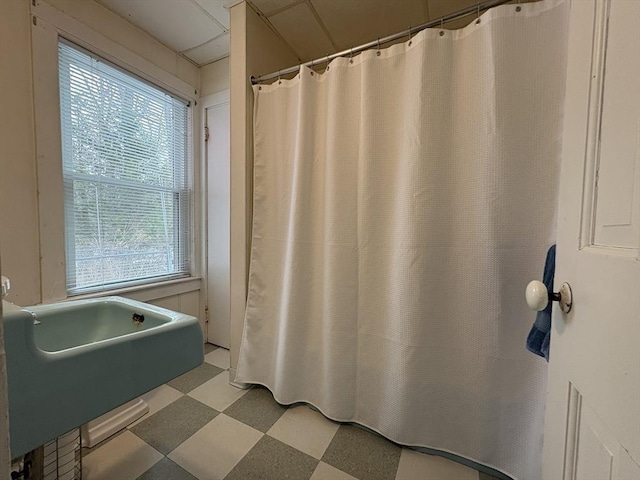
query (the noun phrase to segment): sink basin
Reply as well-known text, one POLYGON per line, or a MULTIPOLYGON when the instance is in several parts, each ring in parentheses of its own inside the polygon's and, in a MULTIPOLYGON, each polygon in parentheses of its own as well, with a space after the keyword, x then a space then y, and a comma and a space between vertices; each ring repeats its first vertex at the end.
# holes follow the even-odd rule
POLYGON ((139 396, 202 363, 204 357, 202 333, 197 318, 120 297, 99 298, 22 308, 3 301, 5 346, 7 362, 11 455, 15 458, 139 396))

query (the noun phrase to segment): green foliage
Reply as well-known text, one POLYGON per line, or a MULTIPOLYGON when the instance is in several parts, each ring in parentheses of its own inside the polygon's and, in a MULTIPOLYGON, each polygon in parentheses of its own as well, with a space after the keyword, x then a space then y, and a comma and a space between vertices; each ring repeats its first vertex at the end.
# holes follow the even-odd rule
MULTIPOLYGON (((137 81, 114 69, 106 74, 79 64, 69 63, 67 72, 61 73, 63 144, 67 201, 69 214, 73 215, 72 231, 67 232, 74 240, 76 287, 173 273, 177 267, 177 246, 181 239, 177 213, 184 210, 180 204, 187 200, 185 162, 186 134, 186 119, 175 113, 176 102, 173 98, 137 81)), ((102 70, 112 68, 99 65, 102 70)))

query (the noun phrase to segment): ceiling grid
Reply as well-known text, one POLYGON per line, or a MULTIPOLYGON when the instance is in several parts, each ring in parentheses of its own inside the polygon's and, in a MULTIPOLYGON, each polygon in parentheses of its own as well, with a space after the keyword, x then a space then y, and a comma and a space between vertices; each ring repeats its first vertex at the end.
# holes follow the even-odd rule
MULTIPOLYGON (((450 13, 476 4, 478 0, 246 0, 272 31, 282 39, 302 62, 354 47, 433 20, 450 13)), ((150 34, 162 43, 199 66, 207 64, 228 56, 229 52, 229 0, 96 0, 101 4, 150 34)), ((470 22, 472 18, 463 18, 444 26, 448 28, 461 28, 470 22)))

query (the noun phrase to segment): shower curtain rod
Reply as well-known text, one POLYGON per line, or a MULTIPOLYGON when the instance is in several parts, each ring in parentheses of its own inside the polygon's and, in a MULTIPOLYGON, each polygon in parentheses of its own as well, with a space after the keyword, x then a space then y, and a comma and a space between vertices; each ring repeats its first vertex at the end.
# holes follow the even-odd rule
POLYGON ((359 53, 370 48, 396 40, 403 37, 408 37, 424 29, 433 27, 476 13, 479 17, 480 12, 512 1, 513 0, 488 0, 477 4, 428 22, 392 35, 355 47, 300 64, 266 75, 255 77, 251 75, 251 84, 253 85, 292 73, 297 72, 301 66, 313 66, 329 62, 336 58, 359 53))

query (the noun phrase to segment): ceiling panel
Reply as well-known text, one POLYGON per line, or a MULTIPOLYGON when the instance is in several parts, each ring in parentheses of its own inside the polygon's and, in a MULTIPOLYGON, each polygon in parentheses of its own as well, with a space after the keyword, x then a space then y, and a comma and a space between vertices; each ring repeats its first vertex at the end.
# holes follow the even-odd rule
POLYGON ((461 29, 468 25, 476 20, 475 16, 466 16, 461 18, 448 22, 444 24, 444 28, 451 30, 461 29))
POLYGON ((295 5, 303 2, 305 0, 249 0, 249 2, 261 12, 267 16, 271 15, 284 9, 289 6, 295 5))
MULTIPOLYGON (((453 13, 469 7, 477 5, 478 1, 466 0, 427 0, 430 20, 435 20, 445 15, 453 13)), ((457 20, 455 20, 445 25, 445 28, 452 29, 461 28, 474 21, 475 15, 469 15, 457 20)), ((520 0, 521 3, 533 2, 538 0, 520 0)))
POLYGON ((103 4, 123 17, 146 31, 172 49, 179 52, 189 49, 204 43, 222 33, 223 29, 207 15, 192 1, 158 0, 100 0, 103 4))
POLYGON ((229 34, 227 32, 205 44, 182 53, 197 64, 202 66, 228 56, 229 52, 229 34))
POLYGON ((212 16, 228 30, 230 24, 229 17, 229 12, 224 6, 226 0, 195 0, 198 4, 212 16))
POLYGON ((306 3, 302 3, 290 8, 270 17, 269 20, 282 36, 285 40, 304 61, 309 60, 333 53, 336 50, 306 3))
MULTIPOLYGON (((430 20, 435 20, 445 15, 453 13, 473 5, 477 5, 478 1, 466 0, 428 0, 428 7, 430 20)), ((466 17, 468 23, 471 21, 472 17, 466 17)))
POLYGON ((311 0, 312 3, 340 50, 355 46, 402 31, 427 21, 427 7, 426 0, 399 0, 395 1, 383 0, 311 0))
MULTIPOLYGON (((257 10, 265 16, 267 21, 302 59, 306 61, 370 42, 440 17, 477 4, 477 0, 246 0, 257 10)), ((200 65, 206 64, 226 56, 229 50, 229 11, 224 7, 242 0, 97 0, 137 26, 145 30, 164 44, 200 65)), ((474 20, 474 14, 467 17, 445 24, 445 28, 460 28, 474 20)))

